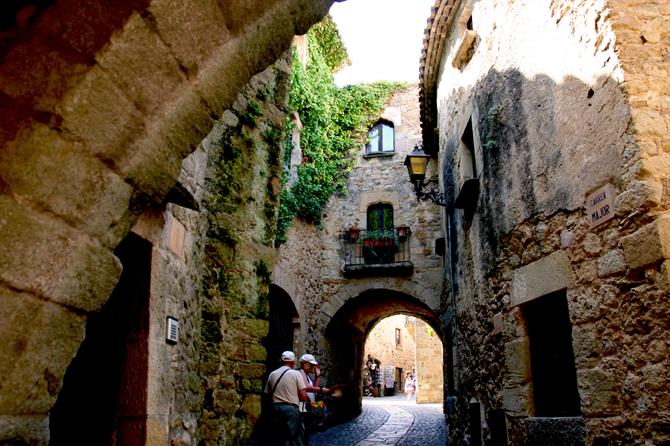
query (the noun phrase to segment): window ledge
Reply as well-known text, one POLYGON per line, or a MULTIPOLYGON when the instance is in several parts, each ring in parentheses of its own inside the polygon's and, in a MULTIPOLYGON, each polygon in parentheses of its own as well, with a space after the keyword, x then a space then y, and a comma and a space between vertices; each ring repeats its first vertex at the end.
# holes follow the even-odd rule
POLYGON ((392 152, 385 152, 373 153, 365 154, 364 153, 363 158, 367 159, 376 158, 387 158, 392 157, 397 153, 394 151, 392 152))

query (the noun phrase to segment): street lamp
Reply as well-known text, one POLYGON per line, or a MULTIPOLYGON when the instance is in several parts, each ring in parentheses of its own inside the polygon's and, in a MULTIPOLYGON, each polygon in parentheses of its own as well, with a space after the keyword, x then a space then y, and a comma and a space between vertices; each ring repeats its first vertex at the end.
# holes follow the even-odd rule
POLYGON ((406 156, 404 163, 408 170, 410 180, 414 186, 416 196, 420 200, 430 199, 434 203, 441 206, 448 206, 445 194, 436 191, 432 189, 428 192, 423 192, 422 189, 424 185, 423 183, 426 173, 427 164, 431 156, 423 152, 420 146, 416 145, 413 151, 406 156))

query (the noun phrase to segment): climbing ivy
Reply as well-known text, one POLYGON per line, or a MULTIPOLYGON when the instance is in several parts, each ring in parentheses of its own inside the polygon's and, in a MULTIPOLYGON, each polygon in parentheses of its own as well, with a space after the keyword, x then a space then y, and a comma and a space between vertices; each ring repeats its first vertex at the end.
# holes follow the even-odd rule
MULTIPOLYGON (((308 51, 308 62, 304 67, 294 53, 291 91, 289 97, 289 106, 299 115, 303 125, 300 138, 303 160, 302 165, 298 167, 298 179, 292 187, 284 187, 281 194, 276 245, 286 242, 286 232, 293 219, 297 217, 314 224, 320 224, 323 209, 332 193, 346 193, 346 180, 354 164, 353 151, 366 141, 368 128, 375 122, 391 95, 405 88, 405 83, 378 82, 371 84, 359 84, 338 88, 333 81, 333 71, 348 61, 347 55, 336 27, 329 18, 315 26, 307 33, 308 51)), ((291 144, 286 147, 286 157, 290 159, 291 144)), ((286 172, 284 182, 289 177, 286 172)))

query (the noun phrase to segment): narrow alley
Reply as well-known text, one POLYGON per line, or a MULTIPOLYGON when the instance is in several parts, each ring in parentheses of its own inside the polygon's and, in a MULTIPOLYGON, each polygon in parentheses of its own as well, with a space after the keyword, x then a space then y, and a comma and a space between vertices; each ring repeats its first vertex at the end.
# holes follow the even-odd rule
POLYGON ((401 394, 390 397, 376 398, 367 397, 363 398, 363 409, 361 415, 349 422, 331 428, 310 438, 310 446, 380 446, 384 445, 413 446, 418 445, 429 446, 446 444, 446 424, 441 404, 416 404, 414 400, 407 401, 405 395, 401 394))

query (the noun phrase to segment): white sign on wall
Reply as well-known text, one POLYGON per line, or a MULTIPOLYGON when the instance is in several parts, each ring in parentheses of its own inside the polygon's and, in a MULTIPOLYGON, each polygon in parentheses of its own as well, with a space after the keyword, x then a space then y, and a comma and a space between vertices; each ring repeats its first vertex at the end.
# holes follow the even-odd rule
POLYGON ((587 196, 585 205, 588 218, 590 223, 590 227, 594 227, 613 218, 615 214, 615 208, 616 188, 611 184, 607 184, 587 196))

